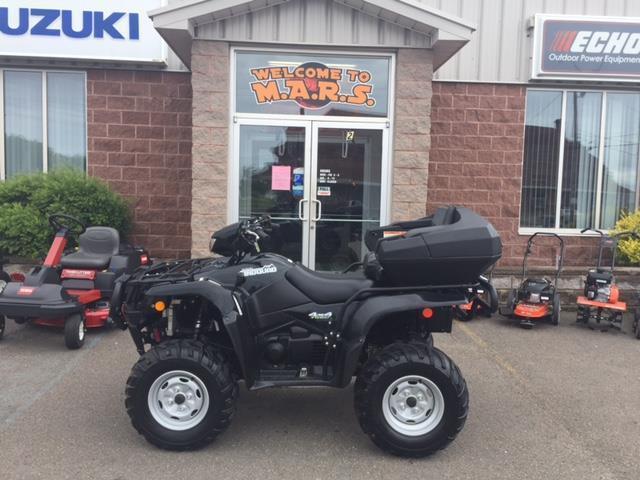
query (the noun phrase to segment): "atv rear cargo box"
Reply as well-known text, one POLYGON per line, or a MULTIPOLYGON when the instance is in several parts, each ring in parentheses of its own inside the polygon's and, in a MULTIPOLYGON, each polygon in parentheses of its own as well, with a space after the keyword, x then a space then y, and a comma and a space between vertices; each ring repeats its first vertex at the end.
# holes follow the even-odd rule
POLYGON ((501 258, 502 247, 499 234, 488 221, 467 208, 450 206, 439 208, 433 216, 414 221, 394 224, 369 232, 366 241, 368 247, 375 252, 378 261, 382 268, 382 278, 385 283, 398 286, 445 285, 476 283, 480 275, 501 258))

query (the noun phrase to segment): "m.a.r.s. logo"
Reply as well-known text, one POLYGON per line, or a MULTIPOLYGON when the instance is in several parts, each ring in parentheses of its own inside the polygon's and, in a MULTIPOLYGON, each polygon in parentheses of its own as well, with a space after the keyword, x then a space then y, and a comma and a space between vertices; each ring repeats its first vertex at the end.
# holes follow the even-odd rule
POLYGON ((140 39, 140 17, 138 13, 93 11, 76 11, 61 9, 31 8, 18 8, 0 7, 0 35, 17 36, 28 35, 50 37, 59 37, 63 36, 80 39, 89 38, 106 38, 136 40, 140 39))

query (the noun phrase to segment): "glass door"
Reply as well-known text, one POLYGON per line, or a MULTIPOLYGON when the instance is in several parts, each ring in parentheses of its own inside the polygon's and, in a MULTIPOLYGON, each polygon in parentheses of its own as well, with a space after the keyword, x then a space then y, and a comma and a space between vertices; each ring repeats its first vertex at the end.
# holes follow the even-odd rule
POLYGON ((386 159, 388 132, 386 127, 381 124, 307 121, 284 121, 278 123, 271 121, 250 119, 237 123, 234 130, 237 175, 239 179, 238 198, 238 218, 242 220, 261 215, 269 215, 278 228, 272 235, 268 249, 284 255, 313 269, 325 271, 341 271, 351 264, 360 261, 365 252, 364 237, 368 229, 378 227, 385 218, 386 192, 386 159))
POLYGON ((240 220, 263 215, 270 215, 274 224, 279 225, 269 240, 268 249, 284 255, 293 260, 308 264, 309 209, 308 192, 309 177, 304 173, 309 171, 310 153, 310 130, 308 122, 289 122, 278 126, 271 122, 251 121, 251 124, 240 124, 236 126, 236 150, 238 154, 238 174, 239 179, 238 216, 240 220))
POLYGON ((363 238, 368 230, 379 226, 382 218, 384 193, 382 179, 386 166, 382 152, 386 152, 387 129, 378 125, 366 124, 331 124, 314 122, 313 131, 312 166, 313 174, 311 178, 310 193, 311 217, 309 224, 309 267, 322 271, 341 271, 353 263, 361 261, 366 249, 363 238))

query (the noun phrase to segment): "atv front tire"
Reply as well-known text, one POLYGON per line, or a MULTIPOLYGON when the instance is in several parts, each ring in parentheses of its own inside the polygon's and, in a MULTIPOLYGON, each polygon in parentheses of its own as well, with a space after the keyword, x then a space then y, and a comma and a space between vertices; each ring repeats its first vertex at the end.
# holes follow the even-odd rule
POLYGON ((68 349, 79 349, 84 345, 86 330, 84 319, 81 314, 74 314, 66 319, 64 326, 65 344, 68 349))
POLYGON ((468 392, 465 380, 457 366, 442 352, 423 343, 396 343, 388 346, 365 364, 355 383, 355 410, 362 429, 378 447, 387 452, 404 457, 424 457, 446 447, 463 428, 468 412, 468 392))
POLYGON ((163 449, 182 451, 198 449, 210 443, 229 426, 234 413, 238 390, 228 364, 218 352, 200 342, 176 339, 167 341, 154 347, 143 355, 134 366, 127 382, 125 405, 134 428, 151 443, 163 449))

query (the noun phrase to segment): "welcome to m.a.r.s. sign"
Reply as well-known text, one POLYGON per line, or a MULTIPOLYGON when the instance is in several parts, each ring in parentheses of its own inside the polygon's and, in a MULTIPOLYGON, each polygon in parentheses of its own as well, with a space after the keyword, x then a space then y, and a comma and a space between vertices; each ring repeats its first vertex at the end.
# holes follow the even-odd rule
POLYGON ((570 79, 587 77, 591 79, 622 82, 627 81, 640 82, 640 18, 591 17, 537 14, 535 20, 532 79, 570 79))
POLYGON ((164 5, 165 0, 1 0, 0 5, 0 57, 23 57, 146 63, 166 63, 167 48, 146 12, 164 5))

